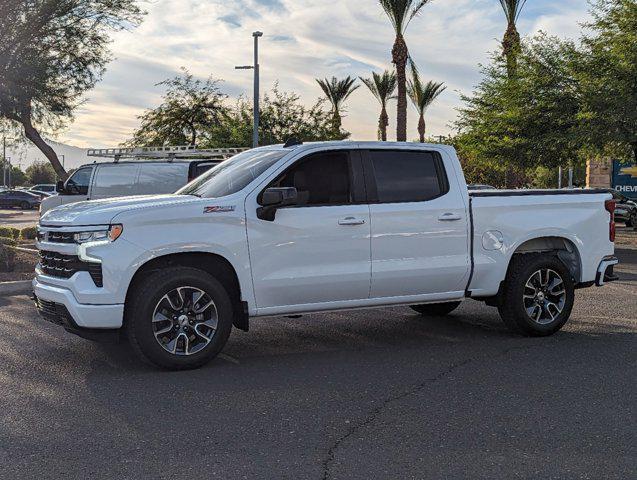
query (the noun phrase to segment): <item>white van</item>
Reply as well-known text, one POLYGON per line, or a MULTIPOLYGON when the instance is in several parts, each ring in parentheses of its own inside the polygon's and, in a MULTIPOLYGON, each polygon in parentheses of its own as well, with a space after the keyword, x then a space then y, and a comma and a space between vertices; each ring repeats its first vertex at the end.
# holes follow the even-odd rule
POLYGON ((186 161, 174 160, 172 161, 130 161, 107 163, 96 163, 82 166, 73 173, 65 183, 59 181, 57 187, 58 195, 46 198, 42 201, 40 209, 41 214, 61 205, 82 201, 127 196, 173 193, 187 183, 221 162, 221 160, 206 160, 186 161))

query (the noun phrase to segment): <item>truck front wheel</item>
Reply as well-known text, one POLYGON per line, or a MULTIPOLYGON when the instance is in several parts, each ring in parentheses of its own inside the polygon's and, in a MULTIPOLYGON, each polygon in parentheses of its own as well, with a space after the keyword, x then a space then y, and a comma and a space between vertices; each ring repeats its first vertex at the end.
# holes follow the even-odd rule
POLYGON ((545 336, 550 335, 560 330, 570 317, 574 300, 574 283, 568 270, 558 258, 549 254, 522 254, 514 257, 505 280, 498 308, 501 317, 507 327, 513 331, 528 336, 545 336))
POLYGON ((152 273, 141 280, 129 295, 126 311, 125 327, 132 347, 141 358, 159 367, 174 370, 198 368, 213 359, 223 348, 232 329, 233 313, 232 303, 228 293, 219 281, 205 271, 188 267, 169 267, 152 273))

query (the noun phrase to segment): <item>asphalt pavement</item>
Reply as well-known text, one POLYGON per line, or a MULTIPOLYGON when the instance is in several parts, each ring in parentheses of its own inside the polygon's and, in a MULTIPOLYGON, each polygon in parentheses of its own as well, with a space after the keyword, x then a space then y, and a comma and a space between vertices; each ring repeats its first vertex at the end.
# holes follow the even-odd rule
POLYGON ((36 225, 39 220, 39 212, 37 209, 24 211, 16 209, 0 209, 0 226, 8 226, 18 228, 20 229, 36 225))
POLYGON ((549 338, 521 338, 505 331, 494 309, 469 300, 447 318, 423 318, 405 307, 305 316, 300 319, 274 318, 253 320, 250 333, 234 332, 220 359, 197 371, 164 373, 139 362, 125 345, 105 346, 85 341, 39 319, 27 297, 0 298, 0 478, 212 479, 625 479, 637 477, 637 250, 619 250, 621 280, 608 286, 578 291, 572 319, 562 331, 549 338))

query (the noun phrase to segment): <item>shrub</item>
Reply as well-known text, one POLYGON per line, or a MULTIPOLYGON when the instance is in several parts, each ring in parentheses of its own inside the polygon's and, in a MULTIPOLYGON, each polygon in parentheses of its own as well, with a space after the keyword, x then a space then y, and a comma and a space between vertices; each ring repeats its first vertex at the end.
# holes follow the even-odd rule
POLYGON ((27 227, 22 229, 20 233, 22 239, 27 240, 32 240, 36 238, 37 231, 35 226, 31 227, 27 227))
POLYGON ((13 271, 15 267, 15 254, 16 252, 14 248, 17 242, 12 238, 4 237, 0 237, 0 271, 9 272, 13 271))
POLYGON ((8 227, 4 226, 6 227, 0 227, 0 237, 7 237, 12 238, 17 240, 20 236, 20 230, 14 227, 8 227))

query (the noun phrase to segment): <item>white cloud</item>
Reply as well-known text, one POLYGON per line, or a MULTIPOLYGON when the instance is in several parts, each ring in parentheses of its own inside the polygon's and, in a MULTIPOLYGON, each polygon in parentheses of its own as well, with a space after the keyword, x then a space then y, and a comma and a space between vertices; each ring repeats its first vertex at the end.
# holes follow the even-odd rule
MULTIPOLYGON (((75 123, 60 137, 65 141, 82 146, 112 146, 126 140, 138 124, 137 115, 158 103, 162 91, 155 84, 173 75, 183 66, 199 77, 212 76, 225 79, 224 90, 232 96, 251 93, 252 81, 250 71, 235 71, 233 66, 252 62, 252 31, 261 30, 266 34, 261 41, 262 86, 268 88, 278 79, 282 89, 297 91, 307 104, 313 103, 321 93, 313 78, 335 75, 368 75, 371 69, 379 70, 389 67, 393 32, 376 0, 241 0, 232 2, 220 0, 160 0, 148 5, 149 15, 138 29, 117 34, 113 46, 115 57, 104 79, 88 96, 88 100, 76 113, 75 123)), ((479 78, 478 64, 487 61, 489 52, 498 48, 498 41, 505 28, 503 15, 497 0, 438 0, 424 7, 422 15, 412 21, 407 34, 408 45, 423 74, 449 86, 428 112, 428 132, 433 135, 447 134, 459 102, 458 91, 469 92, 479 78)), ((527 3, 519 24, 522 35, 531 34, 541 29, 560 36, 577 36, 579 23, 586 17, 585 2, 578 0, 556 2, 538 0, 527 3)), ((344 127, 351 131, 355 139, 375 139, 378 111, 377 104, 364 88, 360 88, 348 103, 344 127)), ((410 108, 409 138, 416 138, 416 117, 410 108)))

